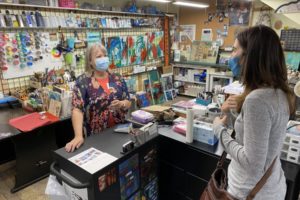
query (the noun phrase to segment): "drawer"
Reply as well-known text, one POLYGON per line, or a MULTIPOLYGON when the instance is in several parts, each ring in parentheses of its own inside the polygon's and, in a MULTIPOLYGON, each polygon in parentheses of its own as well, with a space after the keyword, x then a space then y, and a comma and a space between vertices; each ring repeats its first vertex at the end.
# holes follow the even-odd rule
POLYGON ((191 199, 195 200, 199 200, 202 193, 207 185, 208 182, 192 174, 188 173, 186 175, 186 196, 187 196, 191 199))

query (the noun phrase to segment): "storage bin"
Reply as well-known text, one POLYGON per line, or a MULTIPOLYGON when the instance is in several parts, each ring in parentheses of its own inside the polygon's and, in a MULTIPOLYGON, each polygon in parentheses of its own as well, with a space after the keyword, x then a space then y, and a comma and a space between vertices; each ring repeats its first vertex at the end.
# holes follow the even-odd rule
POLYGON ((59 7, 74 8, 75 8, 75 4, 74 0, 59 0, 59 7))
POLYGON ((286 142, 290 145, 297 147, 299 147, 300 149, 300 136, 288 133, 286 135, 285 143, 286 142))
POLYGON ((291 152, 287 153, 287 157, 286 160, 294 163, 299 164, 299 158, 298 154, 290 153, 291 152))
POLYGON ((295 155, 300 156, 300 148, 298 147, 297 147, 290 145, 288 149, 288 154, 292 154, 295 155))

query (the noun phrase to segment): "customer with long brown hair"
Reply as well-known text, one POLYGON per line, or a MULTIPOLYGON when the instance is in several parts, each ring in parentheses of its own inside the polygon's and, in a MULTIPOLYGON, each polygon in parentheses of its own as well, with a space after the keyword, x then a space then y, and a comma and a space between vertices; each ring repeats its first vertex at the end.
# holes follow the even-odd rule
POLYGON ((227 117, 220 118, 216 118, 214 122, 214 130, 220 137, 220 141, 225 150, 231 157, 231 162, 228 168, 228 186, 227 191, 238 199, 245 199, 250 192, 265 173, 275 158, 275 163, 272 170, 272 173, 263 187, 256 196, 255 199, 268 200, 282 200, 285 198, 286 188, 285 176, 281 166, 280 157, 280 153, 285 135, 285 132, 289 117, 294 111, 294 96, 288 85, 287 78, 287 71, 283 52, 279 38, 273 29, 265 26, 254 26, 238 34, 236 41, 243 52, 240 59, 241 69, 241 80, 245 88, 244 94, 237 97, 237 110, 239 113, 234 125, 236 136, 235 140, 231 137, 226 128, 227 117))

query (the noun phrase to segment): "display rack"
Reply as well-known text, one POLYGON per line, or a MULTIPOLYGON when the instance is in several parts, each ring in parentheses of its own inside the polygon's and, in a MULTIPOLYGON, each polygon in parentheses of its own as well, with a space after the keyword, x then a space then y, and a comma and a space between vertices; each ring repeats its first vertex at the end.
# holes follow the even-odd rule
MULTIPOLYGON (((97 28, 89 27, 61 27, 60 29, 66 38, 74 36, 74 31, 78 31, 78 38, 81 40, 85 40, 89 31, 94 32, 98 32, 101 34, 101 38, 105 38, 123 36, 131 36, 144 35, 148 33, 160 31, 164 31, 163 26, 165 18, 164 15, 159 15, 139 13, 118 12, 101 10, 84 9, 41 6, 22 4, 16 4, 0 3, 0 10, 5 14, 5 10, 9 10, 11 14, 17 15, 22 13, 22 11, 27 11, 32 12, 38 10, 41 12, 42 16, 53 16, 68 17, 72 13, 79 15, 83 18, 88 17, 93 18, 97 17, 98 18, 106 17, 111 18, 117 17, 119 19, 148 19, 159 18, 161 23, 154 27, 153 26, 149 26, 126 28, 105 28, 101 27, 97 28)), ((4 79, 2 71, 0 69, 0 93, 10 94, 17 90, 22 90, 28 88, 30 76, 27 76, 15 78, 4 79)), ((60 27, 0 27, 0 33, 14 33, 23 31, 34 32, 42 32, 57 33, 60 27)), ((165 57, 161 57, 156 59, 148 60, 141 65, 148 66, 162 66, 165 57)), ((136 64, 129 64, 123 67, 114 69, 114 71, 124 74, 131 74, 133 69, 136 64)), ((77 75, 81 74, 84 70, 84 62, 79 63, 73 69, 77 75)), ((75 55, 82 55, 84 56, 86 49, 77 49, 73 51, 75 55)), ((63 67, 67 69, 70 68, 64 61, 63 67)))
MULTIPOLYGON (((178 81, 183 84, 179 87, 183 87, 185 91, 184 93, 179 93, 180 95, 187 96, 196 97, 198 92, 197 91, 205 90, 206 91, 212 91, 215 84, 214 79, 221 79, 225 84, 224 80, 230 83, 234 80, 231 73, 227 72, 228 66, 226 65, 209 63, 197 62, 173 62, 174 74, 174 81, 178 81), (206 71, 206 76, 205 80, 195 80, 195 74, 200 74, 204 72, 202 71, 206 71), (183 75, 182 77, 181 73, 184 69, 183 75)), ((220 83, 222 86, 226 86, 224 84, 220 83)))

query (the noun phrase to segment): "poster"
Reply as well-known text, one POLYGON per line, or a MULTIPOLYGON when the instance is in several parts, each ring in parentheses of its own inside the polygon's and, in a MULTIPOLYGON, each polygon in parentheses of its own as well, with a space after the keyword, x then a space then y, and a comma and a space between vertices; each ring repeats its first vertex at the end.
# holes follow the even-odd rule
POLYGON ((98 171, 116 160, 117 158, 109 154, 99 151, 99 150, 92 147, 88 149, 68 159, 68 160, 72 162, 83 169, 92 174, 96 173, 98 171))
POLYGON ((219 46, 218 46, 211 42, 197 41, 193 41, 192 46, 192 48, 190 58, 191 61, 195 61, 209 63, 216 63, 218 54, 219 46))
POLYGON ((181 34, 180 39, 181 42, 182 40, 181 36, 182 37, 187 36, 188 38, 189 39, 193 41, 194 40, 195 40, 196 29, 196 25, 194 24, 190 24, 192 25, 180 25, 180 27, 182 30, 180 36, 181 34))
POLYGON ((230 7, 229 18, 229 24, 230 26, 235 25, 244 26, 248 26, 250 18, 250 14, 252 3, 248 1, 240 1, 234 0, 236 1, 232 1, 232 6, 230 7))
POLYGON ((285 58, 286 64, 289 69, 296 70, 298 71, 298 69, 300 61, 300 52, 284 52, 285 56, 285 58))

